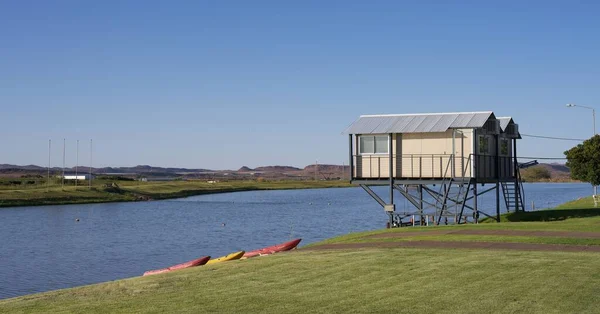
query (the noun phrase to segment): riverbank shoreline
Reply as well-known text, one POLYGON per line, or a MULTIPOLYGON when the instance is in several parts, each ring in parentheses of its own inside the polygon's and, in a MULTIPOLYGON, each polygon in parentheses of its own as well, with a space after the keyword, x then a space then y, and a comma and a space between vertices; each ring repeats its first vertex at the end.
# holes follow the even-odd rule
POLYGON ((272 190, 312 189, 327 188, 342 188, 355 187, 346 181, 289 181, 237 181, 210 183, 197 181, 177 181, 154 183, 125 182, 111 183, 98 182, 91 187, 77 187, 71 186, 65 187, 53 186, 48 189, 44 188, 13 190, 0 190, 0 208, 37 206, 86 204, 124 202, 149 201, 183 198, 200 195, 251 191, 272 190))
POLYGON ((294 252, 277 254, 272 256, 199 267, 148 277, 138 277, 0 300, 0 311, 21 312, 140 312, 148 311, 177 312, 222 311, 233 312, 242 308, 250 311, 283 312, 302 312, 307 306, 324 312, 333 311, 383 312, 389 309, 389 303, 376 296, 385 295, 402 295, 401 304, 407 304, 428 292, 441 296, 434 302, 424 303, 426 307, 396 308, 410 312, 435 313, 450 309, 458 313, 469 299, 468 294, 446 296, 442 291, 458 291, 468 285, 470 289, 485 291, 489 294, 485 302, 469 303, 475 312, 502 312, 506 305, 505 298, 513 300, 510 311, 540 313, 558 309, 563 312, 589 312, 596 307, 593 296, 597 294, 600 277, 595 276, 600 265, 597 252, 600 247, 600 208, 594 208, 591 197, 568 202, 549 210, 543 216, 534 212, 523 214, 531 217, 519 221, 483 224, 386 229, 347 234, 302 247, 294 252), (402 280, 386 271, 393 267, 412 270, 416 275, 409 280, 402 280), (533 308, 530 300, 538 301, 533 308), (410 295, 398 294, 399 290, 410 295))

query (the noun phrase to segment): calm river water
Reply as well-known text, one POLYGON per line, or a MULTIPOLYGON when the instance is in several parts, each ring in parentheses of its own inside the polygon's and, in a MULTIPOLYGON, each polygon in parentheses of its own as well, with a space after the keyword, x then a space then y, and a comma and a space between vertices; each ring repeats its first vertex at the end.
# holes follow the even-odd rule
MULTIPOLYGON (((216 257, 240 250, 250 250, 286 241, 292 238, 303 238, 301 245, 352 232, 384 228, 387 217, 381 207, 360 188, 328 189, 242 192, 197 196, 182 199, 148 202, 6 208, 0 208, 0 237, 2 241, 0 248, 0 299, 33 293, 106 281, 141 275, 146 270, 164 267, 205 255, 216 257)), ((570 200, 591 194, 591 186, 587 184, 525 184, 527 209, 532 199, 538 208, 555 206, 570 200)), ((493 194, 480 197, 480 203, 491 205, 493 194)), ((401 199, 398 209, 403 210, 405 202, 401 199)))

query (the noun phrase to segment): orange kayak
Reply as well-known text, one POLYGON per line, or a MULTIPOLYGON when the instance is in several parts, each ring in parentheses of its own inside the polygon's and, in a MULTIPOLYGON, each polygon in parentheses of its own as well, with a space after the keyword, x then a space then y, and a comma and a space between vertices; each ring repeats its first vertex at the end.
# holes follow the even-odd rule
POLYGON ((205 256, 187 262, 171 266, 166 268, 154 270, 152 270, 144 272, 143 276, 144 276, 163 273, 181 269, 199 266, 206 264, 210 259, 210 256, 205 256))
POLYGON ((294 248, 300 243, 301 239, 296 239, 294 240, 279 244, 256 250, 248 252, 245 253, 242 258, 249 258, 257 256, 267 255, 279 252, 287 251, 292 249, 294 248))

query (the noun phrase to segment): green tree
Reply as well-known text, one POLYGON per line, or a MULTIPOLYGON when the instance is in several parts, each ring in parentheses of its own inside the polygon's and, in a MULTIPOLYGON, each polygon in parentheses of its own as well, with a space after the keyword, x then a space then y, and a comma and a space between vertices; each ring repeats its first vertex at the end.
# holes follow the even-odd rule
POLYGON ((570 168, 571 172, 571 178, 585 182, 588 182, 595 186, 600 185, 600 135, 595 135, 595 136, 574 147, 569 150, 564 152, 568 161, 567 161, 566 166, 570 168))
POLYGON ((551 174, 549 170, 543 166, 539 165, 532 167, 522 170, 522 174, 521 172, 522 178, 526 181, 531 182, 543 180, 547 180, 551 179, 551 174))

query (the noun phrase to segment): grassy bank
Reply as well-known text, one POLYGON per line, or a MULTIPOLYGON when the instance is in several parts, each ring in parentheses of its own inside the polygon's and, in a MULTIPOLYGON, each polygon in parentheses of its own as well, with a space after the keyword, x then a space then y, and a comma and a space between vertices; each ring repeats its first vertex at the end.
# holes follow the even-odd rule
MULTIPOLYGON (((535 221, 561 221, 573 218, 596 217, 600 216, 600 207, 594 208, 593 200, 591 197, 587 197, 572 201, 557 207, 538 211, 528 212, 524 212, 508 213, 501 215, 501 222, 512 222, 535 221)), ((483 222, 492 222, 492 219, 484 219, 483 222)))
POLYGON ((330 312, 339 313, 353 312, 444 313, 600 313, 596 298, 600 291, 600 253, 578 252, 432 248, 388 248, 370 247, 348 250, 317 250, 319 245, 328 244, 392 241, 423 241, 419 236, 442 238, 451 235, 453 241, 513 241, 514 236, 501 235, 476 238, 467 234, 432 234, 453 231, 547 232, 546 236, 533 237, 539 239, 561 239, 560 234, 570 235, 571 245, 599 245, 594 242, 600 235, 600 218, 589 199, 585 199, 556 208, 564 212, 561 220, 533 221, 533 217, 548 217, 530 212, 528 221, 440 227, 388 229, 347 235, 312 245, 312 250, 300 249, 295 252, 207 266, 147 277, 140 277, 88 286, 32 295, 0 301, 0 312, 29 313, 83 312, 87 313, 176 312, 251 312, 278 313, 330 312), (402 235, 397 237, 373 239, 374 235, 402 235), (586 211, 597 214, 580 214, 586 211))
POLYGON ((179 271, 175 273, 124 280, 0 301, 0 311, 15 313, 74 313, 130 313, 134 312, 155 313, 245 312, 280 313, 329 312, 336 313, 361 312, 418 313, 598 313, 597 296, 600 291, 600 261, 597 254, 550 252, 518 252, 404 249, 373 249, 354 252, 298 252, 179 271))
POLYGON ((64 204, 71 204, 128 201, 152 200, 176 198, 212 193, 219 193, 258 190, 297 189, 320 188, 347 187, 351 185, 345 181, 239 181, 208 183, 204 181, 139 182, 135 181, 126 181, 116 182, 117 186, 111 186, 112 182, 96 181, 90 190, 86 185, 82 187, 53 185, 48 188, 44 187, 17 189, 0 189, 0 207, 64 204))
POLYGON ((436 227, 383 229, 373 231, 354 233, 329 239, 312 245, 339 243, 395 242, 406 241, 470 241, 529 243, 589 245, 600 245, 600 238, 570 237, 561 237, 559 232, 600 232, 600 207, 595 208, 592 198, 588 197, 566 203, 558 207, 545 210, 530 212, 508 213, 501 216, 502 223, 498 223, 494 220, 488 219, 479 224, 436 226, 436 227), (533 235, 505 235, 500 231, 530 231, 533 235), (558 232, 552 237, 541 235, 545 232, 558 232), (395 234, 398 236, 380 237, 385 234, 395 234), (491 232, 495 231, 499 234, 486 234, 485 230, 491 232), (469 230, 473 233, 479 232, 482 234, 469 234, 469 230))

